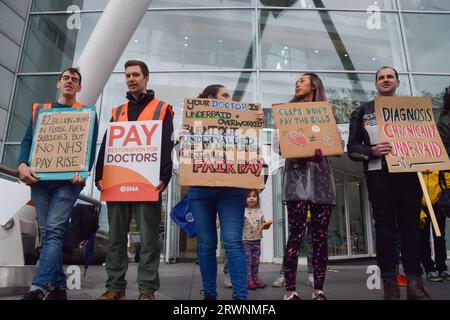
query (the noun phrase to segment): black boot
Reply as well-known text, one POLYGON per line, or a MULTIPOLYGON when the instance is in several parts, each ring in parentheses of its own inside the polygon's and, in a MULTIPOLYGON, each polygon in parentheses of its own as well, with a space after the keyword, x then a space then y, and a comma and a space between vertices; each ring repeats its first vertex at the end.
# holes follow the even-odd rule
POLYGON ((383 279, 384 295, 384 300, 399 300, 400 298, 400 291, 397 283, 395 278, 385 278, 387 279, 383 279))
POLYGON ((423 286, 423 283, 421 275, 415 274, 407 274, 407 278, 408 282, 407 287, 407 300, 431 300, 431 298, 425 290, 423 286))

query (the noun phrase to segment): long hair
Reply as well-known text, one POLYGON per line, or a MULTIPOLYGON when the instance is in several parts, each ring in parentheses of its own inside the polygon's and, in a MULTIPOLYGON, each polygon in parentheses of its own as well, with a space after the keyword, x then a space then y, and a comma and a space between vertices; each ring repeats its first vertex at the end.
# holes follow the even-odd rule
MULTIPOLYGON (((305 76, 309 76, 311 84, 311 85, 315 87, 314 92, 313 98, 313 102, 318 101, 327 101, 327 99, 324 86, 322 81, 317 74, 313 73, 306 73, 302 75, 305 76)), ((303 100, 304 99, 295 95, 294 96, 290 102, 302 102, 303 100)))
POLYGON ((445 87, 445 92, 443 98, 443 106, 444 110, 446 110, 450 111, 450 86, 446 88, 445 87))
POLYGON ((220 84, 212 84, 214 85, 210 85, 205 88, 202 93, 201 92, 197 98, 206 98, 204 99, 210 98, 211 95, 213 98, 217 98, 217 95, 220 88, 224 88, 224 86, 220 84))

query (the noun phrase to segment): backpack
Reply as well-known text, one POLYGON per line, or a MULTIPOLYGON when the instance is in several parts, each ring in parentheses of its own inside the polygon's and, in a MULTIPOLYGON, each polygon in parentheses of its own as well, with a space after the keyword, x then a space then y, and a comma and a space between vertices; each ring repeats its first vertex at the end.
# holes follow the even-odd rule
POLYGON ((82 241, 87 241, 93 238, 99 228, 99 210, 95 206, 83 204, 76 204, 72 210, 70 221, 68 226, 66 230, 63 245, 63 253, 72 254, 73 250, 79 246, 82 241))
POLYGON ((186 196, 178 202, 171 210, 170 215, 172 219, 180 228, 184 230, 189 237, 196 237, 197 233, 195 225, 194 218, 189 208, 189 204, 186 196))

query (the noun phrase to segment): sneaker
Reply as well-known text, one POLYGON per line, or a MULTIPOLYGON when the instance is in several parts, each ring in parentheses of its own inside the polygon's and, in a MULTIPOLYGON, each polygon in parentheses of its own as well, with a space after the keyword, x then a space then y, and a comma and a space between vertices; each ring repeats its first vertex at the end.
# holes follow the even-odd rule
POLYGON ((302 300, 296 292, 294 292, 288 297, 285 293, 284 297, 284 300, 302 300))
POLYGON ((25 294, 21 300, 44 300, 45 296, 44 292, 42 290, 38 289, 30 291, 29 291, 25 294))
POLYGON ((125 291, 115 292, 117 291, 107 291, 103 293, 103 294, 96 298, 96 300, 121 300, 125 299, 125 291))
POLYGON ((232 285, 229 274, 227 272, 225 275, 224 273, 224 278, 223 287, 226 288, 232 288, 232 285))
POLYGON ((308 286, 309 286, 313 287, 314 285, 314 277, 312 273, 308 273, 306 284, 308 286))
POLYGON ((256 284, 254 282, 250 281, 248 283, 248 289, 251 290, 256 290, 254 289, 258 288, 256 284))
POLYGON ((278 276, 274 281, 273 280, 272 287, 283 287, 285 284, 285 279, 284 275, 282 275, 278 276))
POLYGON ((328 300, 326 296, 323 292, 323 290, 322 292, 321 290, 316 293, 317 292, 313 292, 312 296, 312 300, 328 300))
POLYGON ((267 285, 267 284, 260 280, 257 280, 253 282, 256 286, 256 287, 261 289, 266 287, 267 285))
POLYGON ((146 293, 140 293, 138 299, 139 300, 156 300, 156 299, 154 294, 146 293))
POLYGON ((67 296, 67 292, 66 289, 62 288, 54 288, 53 290, 49 292, 45 299, 46 300, 68 300, 67 296))
POLYGON ((407 280, 406 276, 405 276, 398 272, 397 271, 395 275, 396 277, 396 281, 398 286, 402 287, 406 287, 407 285, 407 280))
POLYGON ((446 271, 441 272, 439 274, 439 278, 440 276, 443 280, 450 281, 450 274, 446 271))
POLYGON ((434 282, 442 282, 444 279, 440 277, 440 276, 437 271, 434 271, 426 273, 426 280, 434 282))

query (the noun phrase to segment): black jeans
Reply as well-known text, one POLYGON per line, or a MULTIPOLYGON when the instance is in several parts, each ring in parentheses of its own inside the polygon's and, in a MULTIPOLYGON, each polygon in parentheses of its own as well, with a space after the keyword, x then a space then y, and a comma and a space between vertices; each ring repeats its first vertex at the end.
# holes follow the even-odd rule
POLYGON ((435 261, 432 260, 431 256, 430 233, 430 226, 431 220, 427 208, 423 208, 427 215, 424 228, 420 231, 421 235, 421 260, 423 268, 426 273, 434 271, 442 272, 447 270, 446 262, 447 256, 446 248, 445 231, 445 227, 446 219, 445 215, 438 211, 437 206, 433 206, 435 213, 437 222, 442 236, 437 238, 433 228, 434 249, 435 253, 435 261))
POLYGON ((381 270, 381 277, 386 278, 393 277, 395 268, 395 252, 394 248, 395 236, 395 222, 397 221, 401 239, 401 251, 403 267, 406 274, 421 274, 420 259, 420 239, 419 220, 420 216, 422 191, 416 173, 390 173, 383 171, 370 171, 366 173, 369 196, 373 211, 373 216, 375 221, 376 239, 376 249, 378 264, 381 270))

